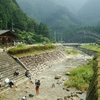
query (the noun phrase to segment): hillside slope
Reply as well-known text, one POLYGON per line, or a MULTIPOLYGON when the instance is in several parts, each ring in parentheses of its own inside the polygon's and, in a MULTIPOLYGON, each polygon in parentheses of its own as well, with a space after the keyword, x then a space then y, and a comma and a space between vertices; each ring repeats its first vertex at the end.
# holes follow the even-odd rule
POLYGON ((99 11, 100 7, 100 0, 88 0, 81 8, 78 13, 78 16, 82 19, 86 21, 89 21, 98 25, 99 24, 100 26, 100 9, 99 11))
POLYGON ((68 8, 70 11, 71 12, 76 15, 77 15, 77 11, 84 5, 87 0, 51 0, 51 1, 56 3, 57 5, 61 5, 68 8))
POLYGON ((63 29, 68 28, 76 27, 76 26, 80 25, 81 22, 80 22, 78 18, 75 18, 77 17, 73 14, 65 7, 57 5, 53 1, 49 0, 27 0, 29 1, 25 0, 17 0, 18 3, 23 10, 30 18, 34 18, 34 19, 38 21, 36 22, 43 22, 47 24, 51 29, 55 27, 57 30, 58 26, 62 29, 63 26, 63 29))
POLYGON ((20 38, 21 43, 22 41, 27 44, 32 44, 36 42, 41 42, 45 41, 48 42, 49 40, 49 28, 43 23, 38 24, 35 20, 28 17, 22 10, 19 6, 17 2, 15 1, 17 0, 0 0, 0 29, 3 30, 11 30, 16 33, 17 33, 20 38))
POLYGON ((28 25, 27 24, 29 18, 26 16, 25 12, 24 14, 23 12, 18 5, 16 1, 17 0, 1 0, 0 3, 0 28, 3 29, 10 29, 13 22, 14 22, 14 25, 15 23, 17 27, 21 26, 19 27, 24 28, 28 25))

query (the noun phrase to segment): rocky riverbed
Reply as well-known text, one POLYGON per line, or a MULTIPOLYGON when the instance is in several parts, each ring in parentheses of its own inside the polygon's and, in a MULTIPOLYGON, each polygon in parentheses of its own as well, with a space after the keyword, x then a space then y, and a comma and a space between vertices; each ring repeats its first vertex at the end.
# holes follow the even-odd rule
POLYGON ((66 97, 70 96, 75 93, 76 90, 71 88, 66 89, 64 85, 65 80, 68 80, 68 76, 64 74, 66 73, 65 72, 69 70, 71 68, 75 68, 80 65, 85 64, 87 63, 88 59, 92 59, 92 57, 87 55, 83 53, 81 53, 75 56, 69 55, 68 54, 67 60, 63 62, 55 65, 47 69, 35 76, 33 76, 32 81, 32 82, 29 80, 17 86, 17 88, 12 88, 7 91, 5 91, 5 92, 1 94, 0 99, 1 100, 21 100, 22 95, 23 96, 27 96, 27 100, 85 100, 86 94, 86 92, 81 94, 77 94, 77 96, 76 96, 71 99, 70 98, 68 99, 64 99, 64 97, 66 97), (39 95, 36 95, 35 91, 35 87, 34 80, 36 79, 40 79, 41 82, 40 91, 39 95), (59 79, 55 79, 55 76, 60 76, 60 78, 59 79))

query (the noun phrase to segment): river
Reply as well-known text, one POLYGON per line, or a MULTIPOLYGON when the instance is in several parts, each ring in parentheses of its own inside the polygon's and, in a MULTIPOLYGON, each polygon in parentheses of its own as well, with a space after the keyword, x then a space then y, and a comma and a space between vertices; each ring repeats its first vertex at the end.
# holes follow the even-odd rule
MULTIPOLYGON (((63 90, 64 86, 64 81, 68 79, 68 77, 69 76, 65 75, 65 72, 72 68, 75 68, 80 65, 85 64, 89 61, 87 60, 90 59, 94 58, 84 53, 79 51, 79 54, 75 56, 71 55, 68 55, 66 61, 63 62, 58 64, 54 65, 51 67, 45 70, 32 78, 32 79, 33 83, 34 81, 35 79, 39 79, 41 82, 40 88, 40 92, 39 95, 36 95, 35 91, 35 87, 34 83, 33 84, 29 81, 25 82, 21 84, 16 88, 13 88, 8 91, 7 91, 1 95, 5 99, 0 99, 1 100, 21 100, 22 95, 23 96, 27 96, 27 100, 57 100, 58 98, 64 98, 64 96, 72 95, 70 94, 75 91, 74 89, 70 89, 70 91, 66 91, 64 88, 63 90), (56 79, 55 78, 56 75, 61 75, 61 79, 58 80, 56 79), (29 95, 29 94, 31 94, 34 96, 30 98, 29 95), (56 86, 52 87, 52 85, 53 84, 56 86)), ((85 100, 86 94, 87 93, 83 93, 83 94, 79 95, 78 94, 79 98, 74 100, 85 100)), ((63 100, 65 99, 61 99, 63 100)))

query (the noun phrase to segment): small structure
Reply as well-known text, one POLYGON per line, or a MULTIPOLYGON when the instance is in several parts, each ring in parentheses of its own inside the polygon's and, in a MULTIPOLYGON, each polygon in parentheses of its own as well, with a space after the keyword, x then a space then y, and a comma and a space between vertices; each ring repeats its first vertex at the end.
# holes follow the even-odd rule
POLYGON ((15 41, 18 39, 18 35, 17 35, 11 31, 9 30, 0 30, 0 45, 3 45, 7 47, 8 46, 14 46, 15 45, 15 41))

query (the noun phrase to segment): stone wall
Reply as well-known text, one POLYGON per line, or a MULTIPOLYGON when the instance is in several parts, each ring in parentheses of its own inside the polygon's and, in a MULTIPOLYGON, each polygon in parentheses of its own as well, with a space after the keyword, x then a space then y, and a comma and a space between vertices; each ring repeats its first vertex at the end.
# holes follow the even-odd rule
POLYGON ((90 55, 97 55, 95 56, 94 57, 94 62, 95 60, 93 69, 94 70, 94 74, 90 83, 87 93, 86 100, 100 100, 100 54, 95 51, 83 48, 78 48, 81 50, 86 53, 90 55))
POLYGON ((63 52, 65 51, 57 50, 55 51, 47 52, 39 54, 32 55, 30 56, 22 57, 18 58, 18 60, 26 69, 30 70, 33 75, 33 76, 41 72, 47 68, 53 67, 51 66, 58 63, 60 63, 65 60, 66 60, 67 55, 65 55, 67 54, 63 52))
POLYGON ((89 88, 87 94, 86 100, 100 100, 100 57, 99 55, 96 59, 96 63, 95 63, 93 68, 94 72, 94 74, 91 82, 89 86, 89 88))

